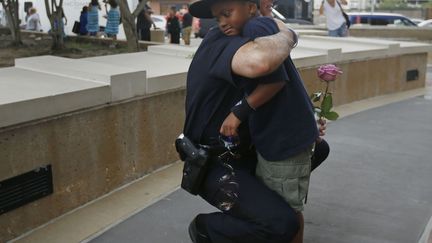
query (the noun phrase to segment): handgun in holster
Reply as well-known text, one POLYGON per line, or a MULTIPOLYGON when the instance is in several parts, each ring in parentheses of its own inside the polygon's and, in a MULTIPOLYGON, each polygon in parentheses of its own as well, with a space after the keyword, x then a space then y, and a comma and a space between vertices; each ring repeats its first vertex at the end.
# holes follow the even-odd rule
POLYGON ((206 150, 202 148, 197 147, 193 142, 182 134, 176 139, 175 143, 176 149, 179 154, 181 159, 184 163, 181 187, 185 190, 194 195, 198 194, 199 190, 207 171, 209 162, 208 161, 208 154, 206 150))

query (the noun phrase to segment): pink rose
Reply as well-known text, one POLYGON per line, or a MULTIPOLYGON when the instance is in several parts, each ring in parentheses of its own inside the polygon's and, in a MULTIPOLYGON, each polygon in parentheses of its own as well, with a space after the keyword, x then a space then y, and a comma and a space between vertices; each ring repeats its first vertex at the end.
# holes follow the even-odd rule
POLYGON ((327 82, 334 81, 338 75, 343 73, 340 68, 332 64, 321 65, 317 70, 317 74, 320 79, 327 82))

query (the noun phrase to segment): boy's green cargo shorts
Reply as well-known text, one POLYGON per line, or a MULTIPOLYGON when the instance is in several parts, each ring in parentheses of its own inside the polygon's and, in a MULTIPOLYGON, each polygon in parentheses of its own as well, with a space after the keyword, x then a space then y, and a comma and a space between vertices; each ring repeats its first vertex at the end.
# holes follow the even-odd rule
POLYGON ((304 206, 303 202, 308 192, 310 175, 311 165, 312 147, 311 147, 283 161, 267 161, 258 153, 258 162, 256 170, 256 176, 271 189, 275 191, 285 199, 296 212, 303 211, 304 206))

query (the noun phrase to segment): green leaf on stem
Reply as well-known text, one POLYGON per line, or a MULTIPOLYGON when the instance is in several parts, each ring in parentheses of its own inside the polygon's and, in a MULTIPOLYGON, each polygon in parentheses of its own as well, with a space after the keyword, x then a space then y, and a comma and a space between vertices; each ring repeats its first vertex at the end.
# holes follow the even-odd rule
POLYGON ((323 113, 329 113, 333 106, 332 101, 332 95, 330 94, 326 94, 321 104, 321 109, 323 113))
POLYGON ((338 113, 334 112, 335 111, 332 111, 328 112, 323 115, 326 119, 330 120, 334 120, 333 121, 338 119, 339 116, 338 113))

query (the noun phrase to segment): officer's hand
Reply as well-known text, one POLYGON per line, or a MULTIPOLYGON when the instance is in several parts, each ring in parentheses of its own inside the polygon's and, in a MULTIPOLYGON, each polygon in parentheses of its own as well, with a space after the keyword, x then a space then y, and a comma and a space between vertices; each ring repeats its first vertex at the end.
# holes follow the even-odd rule
POLYGON ((231 112, 224 121, 221 127, 219 133, 225 136, 238 136, 237 130, 238 128, 241 123, 241 121, 231 112))

